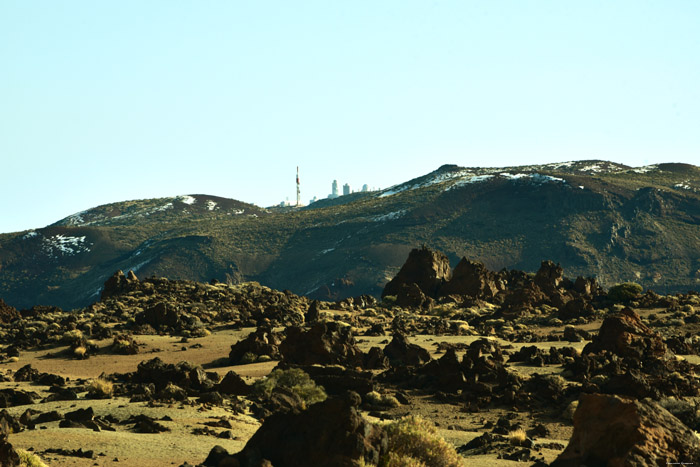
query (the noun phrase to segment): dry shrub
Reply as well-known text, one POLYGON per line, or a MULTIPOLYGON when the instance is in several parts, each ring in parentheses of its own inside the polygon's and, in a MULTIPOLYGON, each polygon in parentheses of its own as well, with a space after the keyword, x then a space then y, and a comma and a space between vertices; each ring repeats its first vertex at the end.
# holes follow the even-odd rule
POLYGON ((522 445, 527 439, 527 434, 521 427, 515 430, 508 433, 509 441, 510 439, 511 444, 518 446, 522 445))
POLYGON ((88 392, 91 398, 100 399, 107 399, 112 397, 113 393, 113 383, 101 378, 99 378, 91 381, 88 387, 88 392))
POLYGON ((21 449, 16 449, 18 456, 19 454, 20 463, 20 467, 49 467, 38 455, 32 453, 21 449))
POLYGON ((389 453, 380 460, 379 467, 401 467, 405 466, 426 467, 460 467, 464 465, 463 460, 456 451, 454 447, 437 434, 435 427, 430 423, 417 416, 407 416, 400 420, 389 424, 385 426, 388 436, 388 443, 389 453))
POLYGON ((81 330, 77 329, 73 329, 64 333, 62 337, 62 341, 70 345, 81 342, 83 339, 83 334, 81 330))
POLYGON ((73 353, 75 357, 80 359, 85 358, 87 350, 88 349, 84 346, 79 346, 73 349, 73 353))

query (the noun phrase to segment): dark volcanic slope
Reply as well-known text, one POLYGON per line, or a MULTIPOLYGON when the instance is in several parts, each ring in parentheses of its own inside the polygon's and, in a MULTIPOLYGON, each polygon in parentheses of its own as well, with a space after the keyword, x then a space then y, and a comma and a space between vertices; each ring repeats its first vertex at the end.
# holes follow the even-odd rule
POLYGON ((384 285, 396 272, 411 249, 423 243, 447 253, 454 265, 462 255, 485 263, 490 269, 513 268, 535 271, 544 257, 559 262, 573 275, 595 275, 604 286, 631 279, 660 292, 679 291, 697 287, 700 277, 700 169, 690 165, 669 163, 637 169, 598 160, 536 166, 488 169, 444 166, 427 175, 383 191, 321 203, 299 210, 278 212, 227 199, 201 195, 117 203, 92 209, 36 231, 0 235, 0 296, 13 306, 26 307, 39 303, 73 307, 96 301, 102 283, 118 269, 135 269, 142 278, 154 274, 175 279, 255 280, 272 287, 325 298, 338 298, 366 293, 379 294, 384 285))

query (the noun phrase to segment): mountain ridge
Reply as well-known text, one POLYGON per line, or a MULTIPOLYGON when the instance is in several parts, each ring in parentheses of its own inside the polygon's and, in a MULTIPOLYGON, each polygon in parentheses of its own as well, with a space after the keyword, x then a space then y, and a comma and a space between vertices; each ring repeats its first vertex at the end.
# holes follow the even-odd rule
POLYGON ((593 276, 605 286, 631 279, 663 293, 696 288, 700 278, 700 168, 686 164, 661 164, 635 168, 605 161, 594 160, 497 168, 466 168, 447 164, 425 175, 379 191, 321 201, 305 207, 283 211, 209 195, 192 195, 106 204, 66 217, 42 229, 0 235, 0 296, 13 306, 26 307, 36 304, 82 307, 99 296, 100 286, 117 270, 134 270, 140 275, 207 281, 211 279, 237 281, 243 278, 315 298, 338 299, 367 293, 377 295, 398 270, 409 251, 422 243, 445 252, 453 266, 463 256, 477 260, 494 270, 509 268, 535 271, 543 259, 552 259, 576 275, 593 276))

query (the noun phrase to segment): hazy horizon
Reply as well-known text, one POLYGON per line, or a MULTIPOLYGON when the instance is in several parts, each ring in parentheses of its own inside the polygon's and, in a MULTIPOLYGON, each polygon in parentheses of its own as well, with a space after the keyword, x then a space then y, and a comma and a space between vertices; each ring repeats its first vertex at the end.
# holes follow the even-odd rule
POLYGON ((425 174, 444 164, 499 167, 594 159, 606 160, 636 167, 667 162, 700 163, 700 124, 700 32, 696 26, 700 4, 683 0, 653 5, 630 1, 577 3, 561 2, 355 2, 337 5, 319 1, 253 3, 89 2, 41 3, 11 1, 0 3, 0 58, 5 66, 0 78, 0 150, 4 178, 0 190, 0 233, 43 227, 76 212, 112 202, 202 193, 268 206, 295 199, 296 166, 300 168, 302 202, 327 197, 334 179, 359 191, 363 184, 383 189, 425 174))

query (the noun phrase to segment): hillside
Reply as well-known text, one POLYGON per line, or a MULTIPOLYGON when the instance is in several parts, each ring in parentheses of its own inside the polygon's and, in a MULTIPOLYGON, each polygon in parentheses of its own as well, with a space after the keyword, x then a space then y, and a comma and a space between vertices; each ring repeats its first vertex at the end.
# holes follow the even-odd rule
POLYGON ((19 308, 43 303, 67 308, 83 306, 98 299, 103 282, 117 270, 134 270, 141 278, 156 275, 176 279, 236 281, 249 280, 315 298, 335 299, 367 293, 379 295, 384 285, 396 273, 411 249, 423 243, 445 252, 453 265, 463 256, 483 262, 489 269, 514 268, 535 272, 544 258, 558 262, 572 275, 595 276, 604 287, 630 279, 661 293, 696 289, 700 280, 700 168, 682 163, 633 168, 600 160, 531 166, 496 168, 468 168, 446 165, 426 175, 382 191, 317 204, 283 213, 228 199, 204 195, 113 203, 73 215, 40 230, 0 235, 0 298, 19 308))

